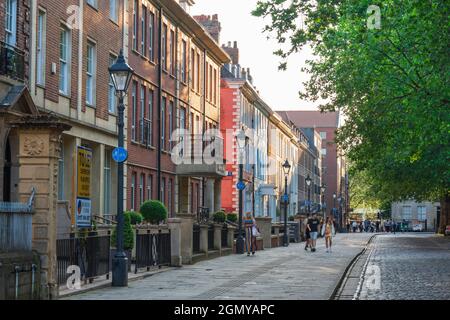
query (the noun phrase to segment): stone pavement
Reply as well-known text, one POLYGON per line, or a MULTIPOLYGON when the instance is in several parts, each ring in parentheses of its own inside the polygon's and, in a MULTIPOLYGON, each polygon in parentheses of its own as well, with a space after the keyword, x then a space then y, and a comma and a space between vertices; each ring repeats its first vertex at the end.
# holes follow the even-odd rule
POLYGON ((237 255, 226 256, 211 260, 205 261, 160 273, 145 279, 131 282, 127 288, 115 288, 109 287, 71 296, 66 299, 103 300, 115 299, 120 300, 130 299, 135 300, 180 299, 184 300, 209 299, 244 299, 257 300, 272 299, 276 300, 287 299, 329 299, 349 263, 364 247, 369 239, 374 234, 338 234, 334 239, 333 253, 326 253, 323 239, 318 240, 318 251, 313 253, 304 251, 304 242, 298 244, 292 243, 286 248, 282 247, 258 251, 255 256, 237 255))
POLYGON ((386 235, 377 236, 368 248, 368 256, 365 262, 371 271, 366 273, 358 298, 362 300, 386 299, 391 300, 407 300, 411 299, 418 300, 428 299, 435 300, 441 299, 450 300, 450 237, 438 236, 434 234, 397 233, 386 235), (379 286, 367 285, 368 280, 373 278, 375 268, 372 266, 378 267, 380 277, 379 286))

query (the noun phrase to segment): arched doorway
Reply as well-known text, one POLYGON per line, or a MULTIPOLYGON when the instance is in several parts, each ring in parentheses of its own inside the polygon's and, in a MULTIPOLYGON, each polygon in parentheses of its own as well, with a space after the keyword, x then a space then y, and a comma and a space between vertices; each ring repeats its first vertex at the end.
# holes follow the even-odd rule
POLYGON ((2 156, 4 160, 3 163, 2 174, 2 179, 0 180, 2 183, 2 190, 1 194, 3 202, 15 202, 19 201, 18 191, 19 173, 19 163, 18 159, 19 147, 19 140, 17 136, 14 131, 10 131, 7 137, 4 142, 4 147, 0 149, 4 150, 2 156))

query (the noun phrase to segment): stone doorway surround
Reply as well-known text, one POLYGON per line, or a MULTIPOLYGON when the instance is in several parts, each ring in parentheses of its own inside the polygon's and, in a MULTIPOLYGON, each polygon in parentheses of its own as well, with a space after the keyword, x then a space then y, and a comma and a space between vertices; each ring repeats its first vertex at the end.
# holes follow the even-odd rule
POLYGON ((58 185, 58 160, 60 156, 60 147, 62 131, 70 130, 71 126, 63 122, 54 114, 40 112, 34 104, 27 87, 23 85, 5 87, 3 83, 1 88, 0 103, 0 155, 1 189, 3 189, 3 176, 4 154, 7 140, 11 135, 18 138, 14 140, 18 153, 17 157, 18 165, 18 182, 15 196, 19 202, 27 202, 29 198, 32 187, 36 189, 35 202, 35 212, 32 219, 32 230, 33 234, 32 249, 40 255, 41 272, 40 276, 41 282, 41 299, 50 299, 57 298, 56 251, 56 220, 58 185))

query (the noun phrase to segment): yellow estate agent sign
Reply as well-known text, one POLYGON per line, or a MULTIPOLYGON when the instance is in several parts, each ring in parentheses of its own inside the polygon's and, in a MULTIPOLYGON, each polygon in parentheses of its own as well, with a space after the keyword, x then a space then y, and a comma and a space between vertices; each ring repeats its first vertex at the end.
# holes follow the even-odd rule
POLYGON ((90 186, 91 176, 92 154, 92 150, 84 147, 78 146, 77 149, 77 194, 75 210, 76 212, 76 222, 78 227, 87 227, 91 226, 91 205, 90 186))

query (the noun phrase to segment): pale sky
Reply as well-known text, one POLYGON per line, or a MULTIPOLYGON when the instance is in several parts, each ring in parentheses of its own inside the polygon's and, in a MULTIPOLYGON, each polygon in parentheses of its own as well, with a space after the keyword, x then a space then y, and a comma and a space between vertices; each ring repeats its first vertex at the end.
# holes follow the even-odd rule
POLYGON ((204 14, 209 15, 218 14, 222 29, 220 36, 220 45, 237 40, 240 51, 240 65, 245 68, 249 68, 256 86, 266 103, 274 110, 316 110, 314 102, 300 100, 298 93, 302 86, 302 82, 309 77, 300 71, 306 59, 311 59, 311 53, 306 50, 289 58, 287 71, 278 71, 280 58, 272 54, 280 47, 275 39, 266 40, 267 34, 262 33, 265 23, 264 19, 251 16, 251 12, 256 6, 256 0, 195 0, 196 4, 192 7, 191 14, 196 15, 204 14))

